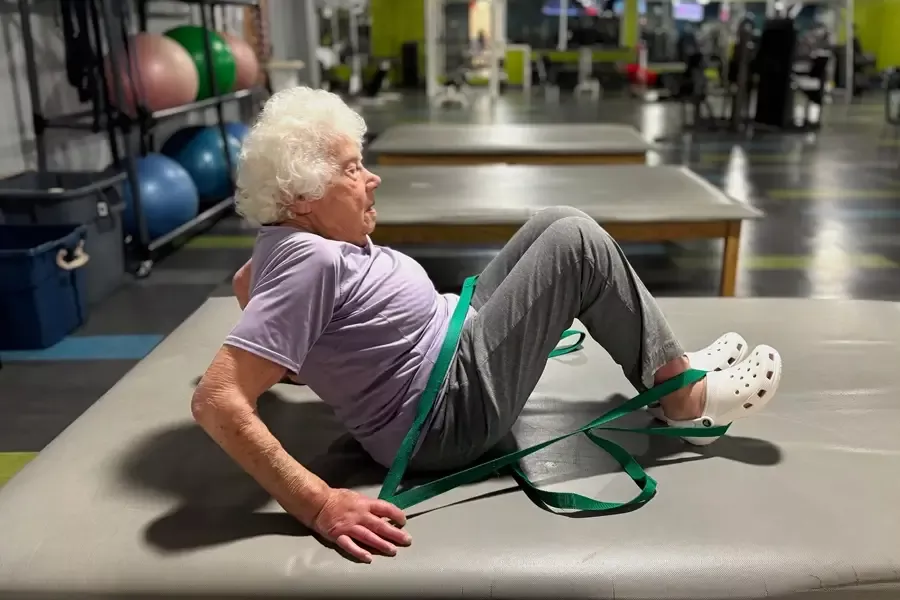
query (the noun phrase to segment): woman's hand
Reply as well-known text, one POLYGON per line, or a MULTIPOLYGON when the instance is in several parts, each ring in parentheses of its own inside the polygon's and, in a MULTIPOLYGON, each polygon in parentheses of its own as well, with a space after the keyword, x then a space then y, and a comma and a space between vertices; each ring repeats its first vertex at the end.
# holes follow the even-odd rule
POLYGON ((357 542, 388 556, 396 555, 397 545, 408 546, 411 542, 411 537, 399 528, 404 526, 406 522, 405 514, 394 505, 382 500, 374 500, 354 491, 345 489, 332 489, 322 508, 314 519, 313 529, 318 533, 354 557, 369 564, 372 560, 371 553, 359 546, 357 542))

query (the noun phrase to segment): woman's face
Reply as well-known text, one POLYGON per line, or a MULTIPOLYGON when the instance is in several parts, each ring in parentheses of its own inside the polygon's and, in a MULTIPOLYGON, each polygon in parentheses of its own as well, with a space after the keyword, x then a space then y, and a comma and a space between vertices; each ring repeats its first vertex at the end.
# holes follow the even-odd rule
POLYGON ((328 188, 323 198, 309 204, 310 212, 302 216, 302 220, 316 233, 330 239, 351 243, 362 246, 367 243, 367 236, 373 232, 376 222, 376 217, 374 192, 380 183, 380 178, 362 165, 362 158, 357 145, 349 141, 338 147, 337 152, 339 164, 338 174, 328 188))

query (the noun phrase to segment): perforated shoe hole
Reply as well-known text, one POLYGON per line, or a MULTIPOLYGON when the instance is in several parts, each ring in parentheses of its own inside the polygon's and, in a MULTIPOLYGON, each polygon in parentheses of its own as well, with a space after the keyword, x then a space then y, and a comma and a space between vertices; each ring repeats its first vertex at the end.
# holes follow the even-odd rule
POLYGON ((750 409, 753 405, 754 404, 747 402, 749 403, 745 403, 743 406, 744 409, 750 409))
POLYGON ((757 395, 759 398, 763 398, 766 393, 766 390, 762 389, 757 393, 757 395))

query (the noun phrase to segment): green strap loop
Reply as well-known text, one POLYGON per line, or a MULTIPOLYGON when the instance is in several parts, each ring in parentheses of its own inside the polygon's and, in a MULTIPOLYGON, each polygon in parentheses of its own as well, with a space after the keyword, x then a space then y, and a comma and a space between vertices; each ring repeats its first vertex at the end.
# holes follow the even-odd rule
MULTIPOLYGON (((398 491, 426 420, 443 383, 456 350, 477 280, 475 276, 467 279, 460 294, 460 300, 452 316, 446 337, 419 403, 416 419, 404 439, 383 483, 379 498, 405 509, 458 487, 505 471, 510 473, 530 499, 537 504, 558 509, 601 512, 615 511, 626 507, 643 505, 654 497, 658 483, 647 474, 634 457, 620 445, 600 437, 594 431, 601 430, 625 432, 672 437, 708 437, 724 435, 729 425, 697 429, 684 429, 664 427, 634 428, 616 427, 606 425, 626 414, 640 409, 679 389, 697 382, 705 377, 706 371, 689 370, 641 393, 583 426, 568 433, 478 464, 410 489, 398 491), (573 493, 548 491, 538 488, 524 473, 518 463, 523 458, 553 444, 582 433, 594 444, 615 459, 639 488, 637 495, 626 503, 606 502, 573 493)), ((579 341, 554 349, 549 355, 552 359, 581 349, 585 334, 576 330, 568 330, 562 334, 561 339, 577 335, 579 341)))
POLYGON ((566 346, 556 348, 548 354, 548 358, 555 358, 579 350, 583 348, 583 342, 586 336, 586 333, 576 330, 570 329, 563 332, 560 337, 560 341, 574 335, 580 336, 579 337, 578 341, 566 346))

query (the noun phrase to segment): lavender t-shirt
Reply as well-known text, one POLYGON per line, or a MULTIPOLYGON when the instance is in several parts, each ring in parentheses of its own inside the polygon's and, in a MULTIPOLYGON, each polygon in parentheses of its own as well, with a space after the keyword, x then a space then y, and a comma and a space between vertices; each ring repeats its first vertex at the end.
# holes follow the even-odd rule
POLYGON ((266 358, 293 372, 335 411, 336 416, 379 464, 389 465, 414 419, 418 400, 439 352, 458 296, 438 293, 422 267, 404 254, 368 242, 365 247, 331 240, 284 226, 263 226, 259 232, 252 255, 250 301, 225 343, 266 358))

